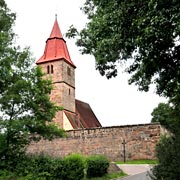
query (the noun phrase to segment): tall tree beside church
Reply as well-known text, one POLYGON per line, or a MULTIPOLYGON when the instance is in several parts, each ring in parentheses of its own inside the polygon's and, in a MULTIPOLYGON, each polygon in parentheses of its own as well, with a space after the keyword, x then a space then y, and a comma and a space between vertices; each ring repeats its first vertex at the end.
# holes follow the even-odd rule
POLYGON ((18 160, 19 156, 25 152, 25 146, 35 139, 37 140, 40 135, 46 138, 52 138, 55 136, 62 136, 64 133, 64 131, 59 129, 54 125, 51 122, 57 110, 60 110, 61 108, 54 105, 50 100, 48 94, 52 88, 50 80, 43 79, 43 75, 40 68, 33 66, 34 60, 31 55, 29 48, 25 48, 21 51, 20 47, 14 45, 13 38, 14 40, 15 35, 12 30, 12 26, 14 25, 15 18, 15 14, 10 11, 7 6, 4 0, 0 0, 0 163, 1 166, 3 162, 10 163, 14 163, 18 160))
POLYGON ((108 79, 117 75, 117 66, 129 60, 128 64, 130 64, 126 70, 128 73, 133 74, 129 80, 129 83, 138 85, 139 90, 148 91, 149 85, 153 83, 156 84, 156 90, 157 94, 169 97, 173 95, 174 90, 180 83, 180 36, 180 5, 179 0, 135 0, 87 0, 82 8, 83 12, 87 15, 88 22, 84 28, 78 32, 73 26, 67 34, 68 37, 72 37, 78 34, 76 43, 81 49, 82 53, 90 54, 94 55, 96 62, 96 67, 102 75, 106 75, 108 79))

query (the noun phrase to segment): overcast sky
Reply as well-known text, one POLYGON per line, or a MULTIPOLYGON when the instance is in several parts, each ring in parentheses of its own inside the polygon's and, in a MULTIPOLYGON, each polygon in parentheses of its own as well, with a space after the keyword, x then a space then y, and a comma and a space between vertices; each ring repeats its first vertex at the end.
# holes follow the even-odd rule
MULTIPOLYGON (((137 87, 133 85, 128 85, 128 79, 129 75, 125 73, 122 73, 123 69, 119 68, 119 75, 115 78, 108 80, 100 75, 98 71, 95 70, 95 61, 93 57, 88 55, 81 55, 73 40, 67 40, 64 35, 71 58, 76 66, 76 99, 89 103, 97 117, 103 126, 108 126, 132 124, 136 124, 149 123, 151 119, 151 112, 159 103, 165 101, 164 99, 157 96, 152 89, 151 92, 146 93, 137 91, 137 87)), ((55 19, 55 14, 57 14, 59 24, 62 34, 65 34, 71 24, 80 29, 86 24, 86 18, 80 9, 84 1, 85 0, 67 0, 63 1, 59 0, 5 0, 11 10, 17 13, 16 23, 14 29, 15 33, 18 34, 17 44, 21 44, 21 47, 30 46, 32 53, 37 61, 43 54, 45 46, 45 42, 49 36, 55 19)))

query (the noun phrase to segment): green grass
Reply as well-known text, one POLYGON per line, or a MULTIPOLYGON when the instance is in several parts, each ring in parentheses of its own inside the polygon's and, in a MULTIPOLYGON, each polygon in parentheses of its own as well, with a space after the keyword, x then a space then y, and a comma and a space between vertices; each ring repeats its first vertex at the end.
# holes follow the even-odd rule
POLYGON ((128 161, 124 163, 123 161, 118 161, 114 163, 118 164, 156 164, 159 162, 156 160, 131 160, 133 161, 128 161))
POLYGON ((117 173, 106 174, 105 176, 93 178, 87 179, 84 180, 109 180, 122 177, 127 176, 128 175, 123 172, 115 172, 117 173))

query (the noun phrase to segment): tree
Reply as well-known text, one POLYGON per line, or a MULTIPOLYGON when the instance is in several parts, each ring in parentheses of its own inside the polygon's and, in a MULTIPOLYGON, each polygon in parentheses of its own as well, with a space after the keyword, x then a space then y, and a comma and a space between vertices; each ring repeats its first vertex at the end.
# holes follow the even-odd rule
POLYGON ((151 122, 160 122, 162 124, 166 123, 168 120, 172 119, 171 114, 171 113, 173 109, 169 104, 170 103, 159 103, 157 107, 155 108, 154 109, 152 113, 151 112, 152 117, 151 122))
POLYGON ((11 167, 18 159, 21 155, 25 153, 26 146, 33 140, 38 140, 42 137, 50 139, 56 136, 63 136, 65 131, 58 129, 59 128, 52 123, 52 120, 55 115, 56 111, 63 109, 51 102, 48 94, 52 89, 51 80, 43 79, 43 74, 40 68, 33 65, 34 61, 28 47, 22 50, 19 46, 14 46, 13 41, 15 35, 12 30, 12 25, 14 24, 15 14, 11 13, 6 4, 3 0, 0 0, 0 162, 1 160, 0 166, 4 162, 11 167))
POLYGON ((174 105, 170 103, 159 103, 157 107, 155 108, 154 109, 152 113, 151 112, 152 117, 151 122, 158 122, 162 125, 166 127, 170 132, 171 130, 171 132, 176 134, 179 129, 180 126, 179 121, 180 111, 176 109, 174 105))
POLYGON ((89 21, 83 29, 79 32, 72 26, 66 35, 69 37, 73 37, 78 35, 76 43, 81 49, 82 53, 90 54, 94 55, 96 62, 96 67, 99 71, 101 75, 106 75, 108 79, 117 75, 117 65, 128 61, 129 67, 125 70, 132 75, 129 81, 130 84, 134 83, 138 86, 139 90, 148 91, 149 85, 153 83, 156 84, 156 93, 168 97, 172 97, 180 83, 180 65, 179 61, 180 53, 180 11, 179 13, 180 5, 178 0, 169 1, 169 0, 111 0, 112 1, 104 0, 87 0, 82 8, 83 12, 86 14, 89 21))
POLYGON ((180 146, 180 142, 179 138, 176 138, 172 136, 173 137, 162 137, 161 141, 158 144, 156 148, 156 151, 158 159, 158 165, 155 166, 152 171, 153 171, 153 180, 161 180, 159 179, 168 180, 178 180, 179 178, 180 170, 179 165, 180 167, 180 160, 179 162, 180 156, 180 150, 179 152, 180 146))

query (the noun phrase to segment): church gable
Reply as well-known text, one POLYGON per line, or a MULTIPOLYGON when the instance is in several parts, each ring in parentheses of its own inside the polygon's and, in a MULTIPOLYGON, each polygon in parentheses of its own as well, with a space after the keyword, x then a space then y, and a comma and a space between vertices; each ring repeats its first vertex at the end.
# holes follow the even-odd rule
POLYGON ((102 127, 100 123, 94 113, 89 104, 81 101, 80 100, 76 100, 76 114, 70 113, 72 112, 65 111, 66 116, 69 121, 69 122, 73 128, 74 129, 85 129, 97 127, 102 127))
POLYGON ((100 123, 94 113, 89 104, 76 99, 76 113, 79 119, 79 120, 85 129, 86 128, 101 127, 102 127, 100 123))

